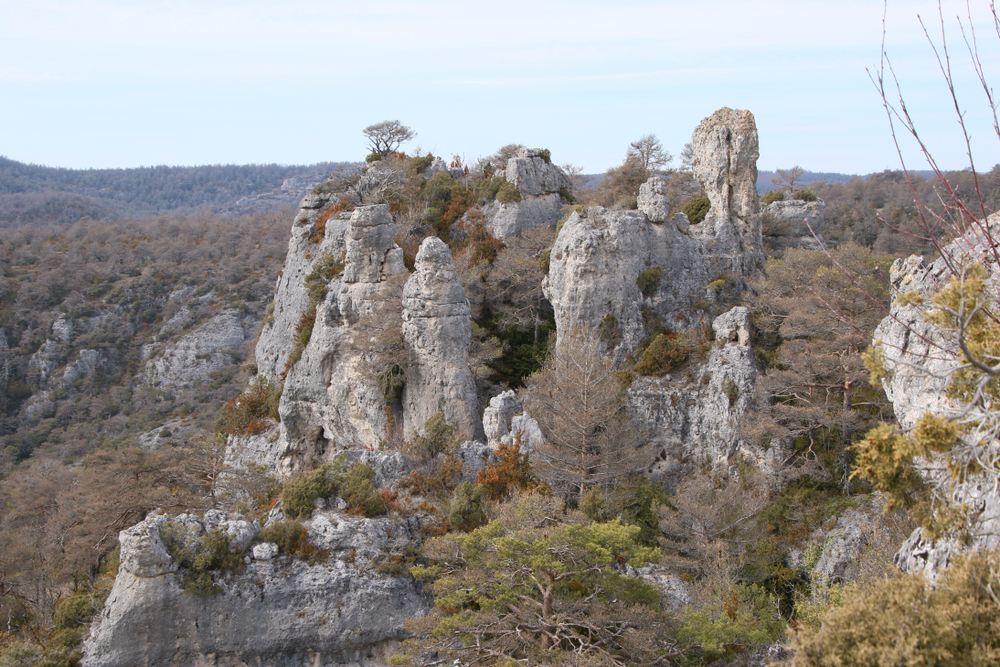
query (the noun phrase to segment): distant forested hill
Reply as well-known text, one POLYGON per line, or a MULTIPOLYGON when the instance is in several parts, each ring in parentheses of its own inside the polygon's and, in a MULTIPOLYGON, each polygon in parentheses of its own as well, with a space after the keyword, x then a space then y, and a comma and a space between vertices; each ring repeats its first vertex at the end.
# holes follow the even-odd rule
POLYGON ((155 212, 188 212, 200 209, 219 211, 231 209, 241 200, 269 193, 285 193, 298 198, 314 183, 325 179, 331 172, 355 165, 330 162, 304 166, 276 165, 222 165, 187 167, 156 166, 125 169, 62 169, 23 163, 0 156, 0 227, 20 226, 25 224, 74 223, 82 217, 105 218, 121 216, 139 216, 155 212))

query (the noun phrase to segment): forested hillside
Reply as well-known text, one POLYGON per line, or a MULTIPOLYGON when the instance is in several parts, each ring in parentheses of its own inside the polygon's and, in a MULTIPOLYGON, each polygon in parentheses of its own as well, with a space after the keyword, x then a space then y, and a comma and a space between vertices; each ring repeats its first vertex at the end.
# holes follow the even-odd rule
POLYGON ((0 226, 17 226, 27 224, 68 224, 87 216, 97 219, 112 217, 126 217, 158 212, 189 212, 201 209, 220 211, 231 209, 241 199, 284 190, 295 196, 280 201, 279 205, 289 205, 316 183, 326 179, 332 172, 352 168, 352 164, 333 162, 299 166, 281 165, 217 165, 190 167, 155 166, 125 169, 62 169, 22 163, 0 156, 0 226))

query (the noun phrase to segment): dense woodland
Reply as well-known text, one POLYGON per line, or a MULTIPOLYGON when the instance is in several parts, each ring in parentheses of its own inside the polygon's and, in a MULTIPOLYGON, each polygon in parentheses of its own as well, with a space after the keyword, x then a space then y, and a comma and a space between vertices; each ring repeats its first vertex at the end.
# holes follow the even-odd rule
MULTIPOLYGON (((207 207, 278 186, 304 168, 260 167, 78 171, 46 169, 0 159, 0 217, 20 224, 0 230, 0 323, 5 339, 0 410, 0 664, 74 665, 84 625, 106 595, 115 571, 116 533, 158 507, 170 511, 237 506, 250 514, 267 510, 282 486, 257 470, 217 485, 226 435, 273 416, 276 394, 254 384, 252 410, 234 401, 254 376, 252 340, 207 382, 182 390, 166 390, 143 383, 144 347, 158 339, 168 344, 224 308, 236 308, 250 320, 262 322, 286 251, 292 209, 236 218, 193 212, 127 217, 126 212, 207 207), (53 409, 30 417, 24 409, 43 382, 28 361, 52 335, 52 325, 61 315, 78 324, 58 363, 67 364, 84 348, 101 351, 98 371, 55 391, 53 409), (183 306, 194 314, 182 331, 165 327, 183 306), (73 224, 22 224, 37 214, 45 222, 84 217, 73 224), (32 214, 35 206, 58 206, 59 213, 32 214)), ((612 483, 612 474, 572 494, 572 469, 530 460, 515 448, 500 452, 500 462, 475 486, 457 485, 448 424, 436 424, 422 440, 399 445, 418 462, 407 491, 364 496, 359 513, 416 511, 406 499, 422 498, 440 515, 444 533, 404 565, 428 581, 441 609, 462 607, 470 613, 433 615, 412 629, 429 640, 408 648, 413 665, 430 646, 447 653, 439 637, 476 638, 497 655, 552 656, 551 640, 517 640, 495 630, 530 612, 526 607, 507 613, 468 597, 469 583, 483 592, 497 589, 497 561, 465 562, 453 578, 465 542, 516 539, 550 554, 554 542, 585 563, 601 545, 618 544, 620 564, 666 560, 690 585, 691 603, 675 613, 660 608, 656 596, 598 559, 552 594, 573 621, 565 632, 579 632, 579 619, 589 619, 594 629, 585 664, 691 664, 731 661, 789 637, 789 627, 813 627, 844 591, 816 589, 791 561, 813 534, 846 510, 873 505, 871 484, 852 476, 852 444, 892 411, 883 394, 869 385, 861 357, 888 302, 888 268, 894 256, 932 252, 913 201, 935 205, 934 179, 889 172, 844 181, 801 184, 826 202, 828 254, 800 249, 771 255, 763 276, 739 299, 753 311, 755 356, 766 371, 758 385, 758 410, 740 426, 746 438, 762 443, 774 438, 791 442, 794 453, 781 480, 764 480, 744 466, 729 474, 698 469, 684 478, 653 483, 638 475, 612 483), (626 641, 619 636, 622 617, 648 633, 626 641), (541 534, 530 518, 558 515, 565 519, 541 534), (834 262, 865 278, 862 284, 846 279, 834 262)), ((462 177, 443 172, 424 178, 432 156, 407 156, 393 148, 368 157, 373 169, 392 172, 374 185, 350 172, 320 187, 344 193, 336 209, 387 200, 399 225, 397 240, 410 264, 421 239, 434 234, 449 243, 473 309, 473 365, 483 393, 515 387, 534 414, 546 410, 537 387, 558 382, 579 386, 547 351, 553 316, 539 289, 555 230, 541 229, 501 244, 486 231, 480 211, 489 201, 518 196, 495 172, 518 147, 509 145, 469 166, 453 160, 462 177)), ((594 189, 582 177, 565 197, 565 212, 587 205, 634 207, 639 185, 655 172, 667 177, 676 210, 695 211, 701 194, 685 161, 675 170, 653 136, 630 145, 622 164, 611 169, 594 189)), ((625 368, 590 352, 610 415, 621 415, 622 384, 637 374, 660 374, 698 361, 698 342, 658 328, 625 368)), ((859 580, 876 582, 891 569, 891 553, 914 523, 899 511, 874 520, 859 580)), ((285 497, 311 483, 348 484, 344 471, 321 471, 285 482, 285 497)), ((1000 202, 1000 167, 980 178, 988 207, 1000 202)), ((971 201, 971 173, 947 175, 971 201)), ((550 440, 574 437, 541 418, 550 440)))
POLYGON ((315 182, 325 179, 333 172, 356 167, 353 163, 322 163, 308 166, 270 165, 218 165, 194 167, 177 167, 159 166, 124 169, 61 169, 22 163, 0 156, 0 227, 46 224, 71 224, 85 216, 97 219, 124 219, 145 214, 175 212, 188 213, 205 210, 219 211, 230 207, 240 199, 279 189, 285 180, 294 178, 315 182))

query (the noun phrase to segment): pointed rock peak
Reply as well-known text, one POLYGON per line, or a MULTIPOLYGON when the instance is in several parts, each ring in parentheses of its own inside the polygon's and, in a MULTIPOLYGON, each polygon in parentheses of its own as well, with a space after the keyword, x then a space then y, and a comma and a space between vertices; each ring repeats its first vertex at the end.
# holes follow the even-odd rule
POLYGON ((448 268, 454 270, 454 265, 452 256, 450 251, 446 244, 438 237, 431 236, 423 240, 418 250, 415 260, 415 270, 418 271, 431 269, 448 268))
POLYGON ((346 253, 343 279, 345 283, 377 283, 402 269, 402 254, 395 244, 396 228, 387 204, 380 204, 357 208, 352 214, 346 244, 346 253))
POLYGON ((711 204, 710 218, 719 221, 729 221, 734 216, 750 225, 757 216, 759 204, 756 188, 757 172, 756 162, 759 156, 758 136, 753 114, 748 111, 731 109, 724 107, 702 121, 692 134, 692 165, 696 177, 703 187, 711 204))
POLYGON ((413 316, 441 315, 446 313, 436 311, 436 306, 449 305, 449 315, 452 306, 457 309, 456 313, 461 313, 467 316, 469 308, 464 289, 457 274, 451 253, 446 244, 437 237, 428 237, 422 242, 415 259, 414 273, 409 278, 404 288, 403 295, 404 311, 413 316))

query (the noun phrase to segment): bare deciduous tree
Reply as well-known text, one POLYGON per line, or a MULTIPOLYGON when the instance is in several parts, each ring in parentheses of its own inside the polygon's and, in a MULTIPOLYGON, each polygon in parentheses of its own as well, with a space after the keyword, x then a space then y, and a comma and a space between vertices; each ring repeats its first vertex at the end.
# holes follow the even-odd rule
POLYGON ((368 142, 373 154, 378 153, 383 159, 395 151, 401 144, 411 140, 417 135, 414 131, 397 120, 388 120, 366 127, 362 132, 368 142))
POLYGON ((615 365, 612 359, 600 349, 598 337, 590 331, 563 332, 559 345, 552 350, 542 369, 528 379, 521 396, 525 408, 538 422, 547 442, 534 448, 533 458, 536 471, 540 478, 560 488, 577 492, 581 498, 592 485, 605 485, 647 468, 654 458, 646 430, 634 422, 625 407, 615 365))

